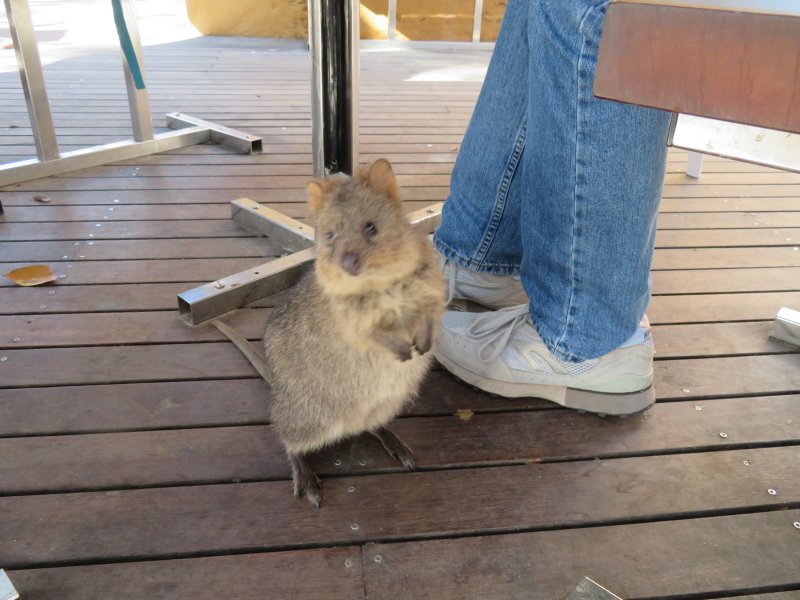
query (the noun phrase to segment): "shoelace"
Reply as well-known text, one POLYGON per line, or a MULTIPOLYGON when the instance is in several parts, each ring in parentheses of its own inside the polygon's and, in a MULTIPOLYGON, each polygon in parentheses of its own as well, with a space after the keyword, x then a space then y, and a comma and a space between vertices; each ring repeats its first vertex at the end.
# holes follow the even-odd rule
POLYGON ((448 284, 448 296, 445 305, 449 306, 453 299, 455 294, 456 282, 456 269, 458 268, 453 261, 447 260, 449 281, 448 284))
POLYGON ((478 358, 487 363, 496 359, 502 352, 515 329, 527 320, 529 308, 527 304, 510 307, 486 313, 476 318, 467 330, 467 336, 477 341, 483 340, 478 352, 478 358), (486 352, 494 344, 495 346, 487 356, 486 352))

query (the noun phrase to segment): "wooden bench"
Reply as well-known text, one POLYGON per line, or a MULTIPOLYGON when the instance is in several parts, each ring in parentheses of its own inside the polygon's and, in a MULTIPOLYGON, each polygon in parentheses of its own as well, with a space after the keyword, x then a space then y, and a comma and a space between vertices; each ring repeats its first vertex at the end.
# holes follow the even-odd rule
POLYGON ((608 6, 594 90, 597 96, 682 113, 791 132, 800 133, 800 2, 796 0, 613 0, 608 6))

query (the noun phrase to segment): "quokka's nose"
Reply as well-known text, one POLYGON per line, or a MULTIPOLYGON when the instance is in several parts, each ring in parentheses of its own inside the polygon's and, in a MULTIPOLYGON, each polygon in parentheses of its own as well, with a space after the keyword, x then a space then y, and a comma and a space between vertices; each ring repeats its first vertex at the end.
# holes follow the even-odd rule
POLYGON ((358 253, 354 252, 346 252, 341 259, 341 264, 343 269, 352 276, 358 275, 362 269, 363 264, 358 253))

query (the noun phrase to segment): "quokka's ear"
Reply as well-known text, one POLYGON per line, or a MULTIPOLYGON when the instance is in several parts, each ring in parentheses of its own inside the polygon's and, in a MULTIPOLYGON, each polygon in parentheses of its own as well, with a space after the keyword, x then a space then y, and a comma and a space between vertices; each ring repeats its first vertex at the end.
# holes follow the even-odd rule
POLYGON ((330 196, 331 188, 333 187, 333 183, 329 180, 323 179, 313 179, 306 185, 311 211, 315 216, 330 196))
POLYGON ((386 194, 390 199, 398 201, 400 200, 399 190, 394 173, 390 164, 386 159, 377 159, 368 169, 364 181, 370 187, 376 191, 386 194))

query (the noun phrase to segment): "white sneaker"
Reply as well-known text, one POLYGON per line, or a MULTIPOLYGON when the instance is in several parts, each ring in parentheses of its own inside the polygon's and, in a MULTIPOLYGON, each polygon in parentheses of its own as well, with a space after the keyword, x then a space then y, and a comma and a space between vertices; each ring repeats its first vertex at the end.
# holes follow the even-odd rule
POLYGON ((488 274, 468 270, 441 256, 440 261, 443 276, 448 282, 448 303, 465 310, 470 309, 469 302, 473 302, 485 308, 496 309, 516 306, 522 304, 527 304, 529 300, 522 286, 518 276, 488 274))
POLYGON ((654 349, 646 316, 634 335, 617 349, 601 357, 578 363, 561 361, 549 352, 530 320, 527 304, 484 313, 446 311, 443 317, 435 356, 445 368, 462 380, 485 391, 507 397, 540 397, 570 408, 604 414, 624 415, 640 412, 655 402, 655 395, 652 386, 654 349))

